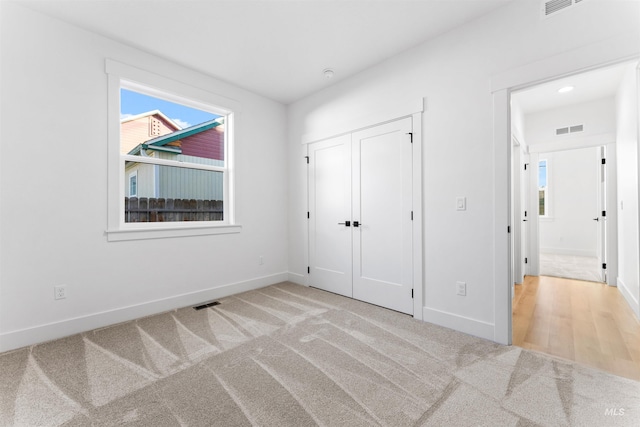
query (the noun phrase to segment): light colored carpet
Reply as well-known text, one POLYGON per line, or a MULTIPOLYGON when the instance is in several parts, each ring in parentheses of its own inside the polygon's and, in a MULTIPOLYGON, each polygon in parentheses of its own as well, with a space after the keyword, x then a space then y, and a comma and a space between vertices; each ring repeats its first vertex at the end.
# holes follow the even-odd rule
POLYGON ((590 257, 567 255, 547 253, 540 253, 540 275, 557 277, 587 281, 598 282, 602 282, 600 266, 596 257, 590 257))
POLYGON ((94 425, 182 426, 373 426, 377 425, 398 426, 640 426, 640 383, 515 347, 507 347, 412 319, 408 316, 315 289, 284 283, 222 299, 220 305, 202 310, 186 308, 6 353, 0 355, 0 426, 94 425))

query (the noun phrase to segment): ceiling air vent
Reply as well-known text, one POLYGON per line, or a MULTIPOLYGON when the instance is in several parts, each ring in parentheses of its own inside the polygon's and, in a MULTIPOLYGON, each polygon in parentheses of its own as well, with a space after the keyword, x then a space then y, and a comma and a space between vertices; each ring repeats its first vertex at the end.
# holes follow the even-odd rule
POLYGON ((542 12, 543 17, 547 17, 584 1, 585 0, 543 0, 542 5, 543 3, 542 12))
POLYGON ((565 135, 565 134, 581 132, 584 130, 584 125, 580 124, 581 125, 576 125, 567 127, 559 128, 556 129, 556 135, 565 135))

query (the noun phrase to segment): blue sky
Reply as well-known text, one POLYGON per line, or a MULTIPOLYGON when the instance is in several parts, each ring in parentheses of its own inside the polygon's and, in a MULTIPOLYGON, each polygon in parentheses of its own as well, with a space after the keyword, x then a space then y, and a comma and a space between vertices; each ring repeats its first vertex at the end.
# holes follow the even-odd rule
POLYGON ((547 164, 546 160, 543 160, 539 162, 539 187, 546 187, 547 183, 547 164))
POLYGON ((157 109, 183 128, 198 124, 218 117, 220 116, 214 114, 167 101, 125 89, 121 89, 121 118, 124 118, 157 109))

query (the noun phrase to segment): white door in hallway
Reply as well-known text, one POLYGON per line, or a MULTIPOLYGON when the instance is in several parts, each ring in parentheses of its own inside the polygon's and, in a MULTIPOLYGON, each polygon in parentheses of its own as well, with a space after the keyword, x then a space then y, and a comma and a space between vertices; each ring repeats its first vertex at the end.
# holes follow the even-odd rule
POLYGON ((309 209, 310 285, 319 288, 413 315, 412 226, 412 166, 411 119, 407 118, 322 142, 309 145, 309 209))
POLYGON ((309 227, 310 285, 325 290, 346 296, 352 297, 352 230, 350 226, 351 216, 351 135, 347 135, 309 145, 309 227))
POLYGON ((353 218, 359 225, 353 228, 353 297, 357 299, 409 314, 413 313, 412 289, 413 285, 412 268, 412 172, 411 119, 407 118, 352 134, 353 218))

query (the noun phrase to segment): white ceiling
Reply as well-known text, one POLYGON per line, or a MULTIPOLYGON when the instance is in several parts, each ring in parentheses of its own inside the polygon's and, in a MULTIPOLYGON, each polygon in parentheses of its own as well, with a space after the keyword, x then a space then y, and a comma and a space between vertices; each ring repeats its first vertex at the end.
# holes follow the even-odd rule
POLYGON ((623 75, 627 69, 636 65, 638 61, 631 61, 559 79, 545 83, 513 93, 512 99, 520 108, 524 114, 529 114, 605 98, 615 96, 623 75), (558 93, 559 89, 567 86, 575 87, 571 92, 563 93, 558 93))
POLYGON ((286 104, 290 103, 371 66, 451 29, 470 21, 513 0, 206 0, 16 0, 22 5, 208 74, 286 104), (327 67, 335 70, 335 77, 328 81, 321 72, 327 67))

